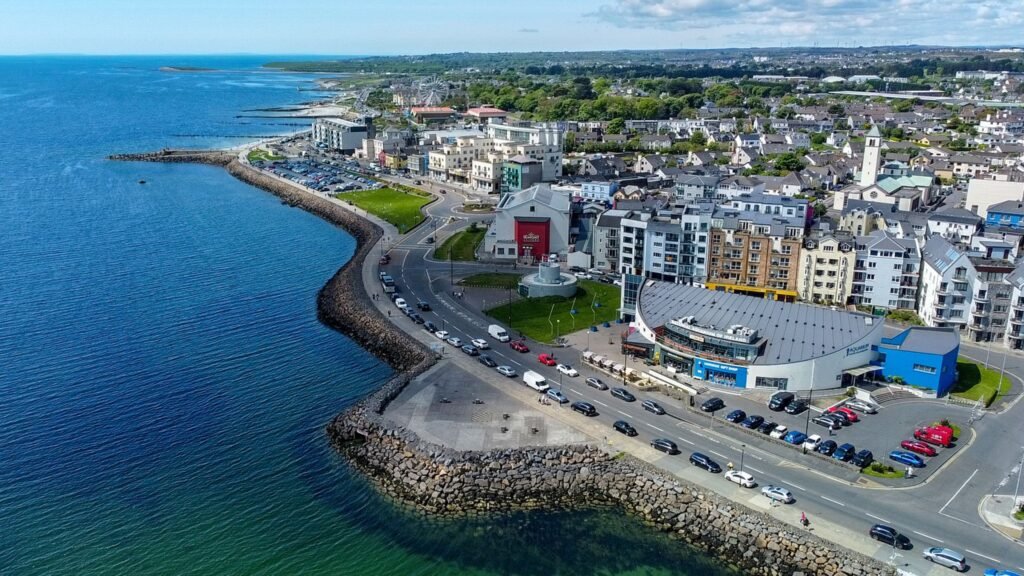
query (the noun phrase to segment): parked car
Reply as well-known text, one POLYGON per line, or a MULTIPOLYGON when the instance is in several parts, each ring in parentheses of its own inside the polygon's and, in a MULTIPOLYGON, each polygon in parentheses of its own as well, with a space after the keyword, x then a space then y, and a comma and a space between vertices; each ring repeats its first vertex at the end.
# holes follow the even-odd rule
POLYGON ((407 303, 405 299, 399 297, 394 300, 394 304, 400 309, 404 309, 407 308, 407 303))
POLYGON ((479 362, 483 364, 488 367, 493 368, 497 367, 497 363, 488 355, 481 355, 479 358, 479 362))
POLYGON ((830 414, 822 414, 813 418, 812 422, 827 428, 833 428, 838 429, 842 427, 842 423, 830 414))
POLYGON ((772 394, 769 400, 768 405, 769 409, 773 411, 782 411, 795 399, 795 395, 793 393, 785 391, 779 391, 772 394))
POLYGON ((432 333, 436 333, 438 330, 436 326, 433 322, 430 321, 426 321, 424 325, 424 329, 432 333))
POLYGON ((460 348, 462 347, 462 342, 460 338, 453 336, 446 338, 447 343, 455 347, 460 348))
POLYGON ((821 435, 816 434, 812 434, 806 438, 802 445, 805 450, 811 451, 815 451, 818 447, 822 441, 821 435))
POLYGON ((721 468, 719 464, 706 455, 694 451, 689 458, 689 462, 693 465, 704 469, 712 473, 717 473, 721 472, 721 468))
POLYGON ((477 356, 480 354, 477 348, 471 345, 461 345, 461 350, 465 353, 471 356, 477 356))
POLYGON ((870 450, 862 449, 853 457, 852 462, 855 466, 862 468, 869 466, 873 461, 873 454, 870 450))
POLYGON ((873 414, 877 413, 877 407, 870 403, 859 399, 850 399, 845 402, 845 406, 863 413, 869 414, 873 414))
POLYGON ((784 425, 778 425, 775 429, 770 432, 770 437, 778 439, 782 439, 788 432, 788 427, 784 425))
POLYGON ((761 424, 757 429, 759 433, 766 434, 770 434, 778 426, 777 423, 770 421, 761 424))
POLYGON ((900 450, 894 450, 889 453, 889 459, 902 464, 917 468, 924 467, 925 463, 921 457, 912 453, 900 450))
POLYGON ((652 400, 644 400, 641 404, 644 409, 649 412, 659 415, 663 415, 667 412, 658 403, 652 400))
POLYGON ((510 342, 510 347, 514 350, 521 353, 527 353, 530 351, 526 344, 522 341, 517 340, 510 342))
POLYGON ((821 415, 830 417, 839 422, 841 426, 848 426, 852 424, 852 421, 847 414, 841 411, 837 411, 835 412, 827 413, 821 415))
POLYGON ((793 401, 786 405, 785 409, 784 409, 786 413, 793 415, 799 414, 808 408, 808 403, 804 400, 797 399, 793 401))
POLYGON ((767 485, 762 488, 761 492, 766 498, 788 504, 794 502, 795 499, 790 491, 782 487, 773 485, 767 485))
POLYGON ((751 474, 742 471, 730 470, 724 476, 725 479, 746 488, 752 488, 756 486, 756 482, 751 474))
POLYGON ((967 570, 966 558, 960 553, 948 548, 940 547, 932 547, 923 551, 923 557, 928 560, 939 565, 950 568, 960 572, 963 572, 967 570))
POLYGON ((746 413, 742 410, 737 409, 730 412, 724 419, 728 421, 734 423, 738 423, 742 421, 746 418, 746 413))
POLYGON ((613 425, 613 429, 619 432, 628 436, 637 436, 637 432, 635 428, 627 422, 622 420, 618 420, 613 425))
POLYGON ((816 450, 819 453, 827 456, 831 456, 837 448, 837 443, 832 440, 825 440, 819 444, 816 450))
POLYGON ((577 401, 572 403, 571 408, 575 411, 580 413, 586 416, 591 417, 596 416, 598 413, 595 407, 591 404, 586 402, 581 401, 577 401))
POLYGON ((926 456, 936 456, 937 452, 931 445, 918 440, 905 440, 901 442, 901 448, 913 452, 926 456))
POLYGON ((901 534, 891 527, 886 525, 876 524, 869 529, 869 535, 872 539, 897 548, 904 549, 908 549, 912 546, 910 540, 905 536, 901 534))
POLYGON ((802 432, 795 430, 790 430, 783 438, 783 440, 788 443, 795 445, 800 445, 806 440, 807 436, 802 432))
POLYGON ((634 402, 636 399, 636 397, 628 391, 623 388, 612 388, 611 391, 611 395, 624 401, 629 402, 634 402))
POLYGON ((701 405, 701 411, 706 412, 714 412, 721 409, 725 408, 725 402, 720 398, 716 397, 712 397, 704 401, 701 405))
POLYGON ((450 334, 445 330, 439 330, 434 333, 436 337, 442 340, 446 340, 448 338, 448 334, 450 334))
POLYGON ((431 306, 426 302, 421 300, 419 301, 418 301, 416 305, 419 310, 423 311, 430 311, 432 310, 431 306))
POLYGON ((565 364, 558 364, 555 369, 562 373, 571 377, 575 377, 579 375, 578 371, 569 365, 565 364))
POLYGON ((856 452, 855 446, 849 443, 844 443, 838 447, 832 456, 834 459, 845 462, 852 459, 856 452))
POLYGON ((509 366, 505 365, 501 365, 496 368, 497 372, 507 377, 516 377, 517 375, 516 370, 509 366))
POLYGON ((425 323, 425 319, 419 314, 413 311, 409 313, 409 318, 419 324, 423 324, 425 323))
POLYGON ((741 422, 741 426, 745 428, 754 430, 758 428, 764 421, 763 417, 759 415, 750 415, 741 422))
POLYGON ((679 453, 677 445, 673 442, 667 439, 661 438, 655 438, 650 443, 651 447, 659 451, 672 455, 679 453))
POLYGON ((568 403, 569 399, 560 391, 552 388, 546 391, 546 395, 560 404, 568 403))
POLYGON ((841 414, 845 416, 849 421, 854 422, 859 422, 859 417, 856 412, 844 406, 832 406, 826 411, 830 414, 834 414, 836 415, 841 414))
POLYGON ((600 379, 593 377, 588 377, 586 380, 586 384, 591 387, 600 390, 608 390, 608 385, 604 383, 600 379))
POLYGON ((489 344, 486 340, 477 338, 479 339, 472 339, 471 342, 472 345, 481 350, 489 349, 490 348, 489 344))
POLYGON ((554 366, 558 363, 553 356, 549 354, 545 353, 538 354, 538 361, 543 364, 547 366, 554 366))

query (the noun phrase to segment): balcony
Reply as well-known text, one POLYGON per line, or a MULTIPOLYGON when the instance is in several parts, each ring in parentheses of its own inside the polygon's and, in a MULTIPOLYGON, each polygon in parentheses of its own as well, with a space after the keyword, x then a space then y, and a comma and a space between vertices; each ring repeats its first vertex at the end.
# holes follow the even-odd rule
POLYGON ((986 303, 990 302, 990 297, 988 293, 984 294, 985 295, 975 294, 973 297, 973 301, 977 303, 986 303))
POLYGON ((1011 324, 1021 325, 1024 325, 1024 317, 1012 317, 1008 319, 1011 324))

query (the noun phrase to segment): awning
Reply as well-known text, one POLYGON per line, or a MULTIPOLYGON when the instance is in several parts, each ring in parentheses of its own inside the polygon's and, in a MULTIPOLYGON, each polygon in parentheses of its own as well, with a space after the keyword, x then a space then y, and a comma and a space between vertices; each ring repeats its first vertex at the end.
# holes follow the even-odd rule
POLYGON ((855 377, 861 376, 869 373, 882 370, 882 367, 879 366, 867 365, 859 367, 845 370, 844 369, 843 374, 849 375, 855 377))

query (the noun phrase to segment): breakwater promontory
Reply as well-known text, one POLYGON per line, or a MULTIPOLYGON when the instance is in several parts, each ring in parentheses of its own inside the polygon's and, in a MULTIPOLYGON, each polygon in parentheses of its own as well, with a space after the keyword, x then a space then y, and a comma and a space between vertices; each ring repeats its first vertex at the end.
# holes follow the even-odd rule
POLYGON ((317 308, 320 320, 348 336, 396 370, 396 374, 379 389, 332 420, 327 427, 328 439, 376 484, 382 492, 425 515, 437 518, 477 516, 527 509, 567 509, 580 507, 615 506, 751 575, 770 576, 800 573, 827 576, 879 575, 893 572, 884 564, 821 539, 806 531, 727 499, 703 487, 683 481, 627 455, 612 455, 595 446, 531 447, 483 452, 461 452, 426 441, 383 417, 384 408, 402 391, 408 382, 431 366, 435 360, 427 347, 386 319, 373 305, 363 286, 362 264, 383 232, 377 225, 338 205, 257 171, 227 152, 168 152, 118 156, 111 159, 166 162, 194 162, 224 166, 232 175, 346 229, 358 242, 355 254, 318 293, 317 308))

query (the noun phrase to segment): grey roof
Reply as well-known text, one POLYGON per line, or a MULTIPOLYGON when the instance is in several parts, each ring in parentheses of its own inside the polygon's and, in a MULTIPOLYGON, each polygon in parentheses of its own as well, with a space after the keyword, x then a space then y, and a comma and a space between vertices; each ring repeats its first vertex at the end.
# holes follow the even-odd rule
POLYGON ((929 217, 929 220, 977 225, 982 221, 981 217, 974 213, 962 208, 950 208, 932 213, 929 217))
POLYGON ((677 185, 685 185, 704 186, 715 187, 721 179, 717 176, 684 173, 674 177, 674 179, 677 185))
POLYGON ((798 362, 826 355, 854 345, 868 337, 880 321, 863 314, 801 304, 768 300, 744 295, 713 291, 686 285, 649 281, 641 289, 638 302, 638 314, 652 330, 682 316, 694 316, 695 323, 724 329, 737 324, 758 330, 760 336, 766 340, 766 347, 753 364, 770 365, 798 362))
POLYGON ((943 355, 959 347, 960 339, 956 330, 951 328, 912 327, 895 337, 882 340, 881 346, 889 346, 896 349, 938 355, 943 355))
POLYGON ((511 193, 502 198, 497 207, 499 209, 508 209, 528 202, 535 201, 541 204, 546 205, 557 211, 564 212, 568 212, 570 208, 570 200, 567 194, 553 192, 549 184, 538 184, 516 193, 511 193))
POLYGON ((1024 203, 1016 200, 1008 200, 992 205, 987 209, 990 214, 994 212, 1005 214, 1018 215, 1024 215, 1024 203))
POLYGON ((613 209, 614 210, 608 210, 599 216, 597 226, 602 227, 607 227, 618 228, 620 224, 621 219, 630 214, 630 211, 613 209))
POLYGON ((1021 290, 1024 290, 1024 261, 1015 268, 1013 272, 1006 276, 1006 282, 1021 290))
POLYGON ((932 235, 925 244, 922 250, 922 256, 925 262, 932 266, 940 273, 942 273, 954 264, 963 254, 945 239, 938 235, 932 235))
POLYGON ((806 221, 804 215, 790 216, 770 214, 758 211, 749 210, 742 210, 726 206, 716 206, 712 217, 722 220, 721 228, 727 230, 741 230, 740 222, 749 222, 753 225, 761 225, 770 226, 769 237, 786 237, 787 228, 804 228, 806 221))

